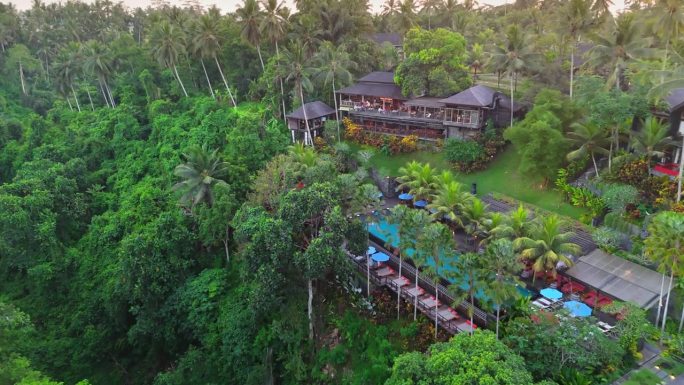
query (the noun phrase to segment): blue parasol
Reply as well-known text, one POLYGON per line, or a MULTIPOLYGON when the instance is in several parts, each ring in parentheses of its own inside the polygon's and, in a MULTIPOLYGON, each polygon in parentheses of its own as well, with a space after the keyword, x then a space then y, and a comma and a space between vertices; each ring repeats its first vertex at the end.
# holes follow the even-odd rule
POLYGON ((581 302, 577 301, 569 301, 564 303, 564 307, 569 310, 572 316, 577 317, 589 317, 592 313, 592 309, 587 305, 581 302))
POLYGON ((403 193, 398 196, 398 198, 401 200, 412 200, 414 196, 408 193, 403 193))
POLYGON ((555 289, 551 288, 546 288, 542 290, 541 289, 540 293, 543 297, 554 300, 559 299, 563 297, 563 293, 555 289))
POLYGON ((382 252, 377 252, 371 256, 371 259, 377 262, 385 262, 389 261, 390 257, 386 254, 382 252))
POLYGON ((375 247, 371 246, 369 246, 367 252, 368 255, 371 255, 376 253, 377 251, 375 247))
POLYGON ((382 199, 384 195, 383 194, 382 192, 378 192, 376 196, 377 198, 378 199, 382 199))
POLYGON ((426 207, 427 203, 425 200, 421 200, 414 202, 414 206, 419 208, 423 208, 426 207))

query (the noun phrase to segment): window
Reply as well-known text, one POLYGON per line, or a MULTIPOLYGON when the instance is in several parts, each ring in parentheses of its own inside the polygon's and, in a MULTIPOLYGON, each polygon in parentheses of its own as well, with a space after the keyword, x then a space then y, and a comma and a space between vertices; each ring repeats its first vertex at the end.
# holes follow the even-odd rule
POLYGON ((466 125, 477 125, 479 122, 479 110, 454 109, 450 109, 446 116, 446 120, 466 125))

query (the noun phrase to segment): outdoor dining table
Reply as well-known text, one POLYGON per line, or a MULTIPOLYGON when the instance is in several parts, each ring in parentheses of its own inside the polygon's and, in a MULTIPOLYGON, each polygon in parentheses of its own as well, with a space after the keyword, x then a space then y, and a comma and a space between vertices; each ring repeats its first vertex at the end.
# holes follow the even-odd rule
POLYGON ((419 287, 414 287, 410 289, 405 292, 407 293, 412 297, 418 296, 423 294, 423 290, 419 287))
POLYGON ((388 267, 384 267, 376 272, 377 276, 383 278, 381 277, 386 277, 391 275, 394 274, 394 271, 388 267))
POLYGON ((409 281, 404 277, 400 277, 393 280, 392 279, 392 283, 395 287, 400 288, 409 285, 409 281))
POLYGON ((453 320, 457 318, 455 314, 452 313, 449 309, 450 308, 448 308, 438 311, 438 314, 442 320, 448 322, 453 320))
POLYGON ((434 297, 429 297, 425 299, 419 299, 420 302, 428 308, 433 308, 436 306, 437 302, 434 297))
POLYGON ((466 322, 463 322, 456 325, 456 326, 459 331, 464 332, 470 333, 474 331, 474 329, 471 325, 466 322))

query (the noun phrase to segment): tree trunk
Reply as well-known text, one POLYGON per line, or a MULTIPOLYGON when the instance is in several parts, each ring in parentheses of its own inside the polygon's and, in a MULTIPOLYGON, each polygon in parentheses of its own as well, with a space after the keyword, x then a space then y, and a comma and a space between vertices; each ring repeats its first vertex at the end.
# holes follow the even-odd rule
POLYGON ((108 108, 111 107, 109 103, 109 99, 108 98, 102 82, 99 78, 98 80, 102 94, 108 108))
POLYGON ((313 313, 313 280, 309 278, 308 283, 308 307, 309 329, 309 340, 313 340, 314 336, 313 313))
MULTIPOLYGON (((676 202, 680 202, 682 191, 682 180, 684 168, 684 148, 683 146, 680 152, 679 167, 678 186, 677 193, 676 202)), ((682 135, 682 141, 684 147, 684 135, 682 135)))
POLYGON ((596 162, 594 153, 592 151, 591 156, 595 170, 597 178, 598 176, 599 178, 599 170, 596 162))
POLYGON ((473 285, 473 282, 471 282, 470 293, 471 300, 470 317, 470 323, 471 323, 470 327, 471 331, 470 333, 471 335, 473 334, 474 316, 474 308, 475 310, 474 303, 474 293, 472 285, 473 285))
POLYGON ((574 74, 574 54, 576 42, 575 43, 574 37, 571 46, 571 60, 570 75, 569 94, 571 101, 573 98, 573 94, 574 74))
POLYGON ((608 165, 608 167, 609 173, 612 169, 612 162, 613 146, 613 142, 611 139, 609 149, 608 165))
POLYGON ((87 87, 86 86, 86 90, 90 104, 92 112, 93 110, 94 112, 94 106, 91 95, 87 87))
POLYGON ((201 63, 205 76, 207 82, 209 87, 212 98, 216 99, 211 83, 209 78, 208 75, 203 59, 201 59, 201 63))
MULTIPOLYGON (((402 287, 397 284, 397 321, 400 317, 400 302, 401 288, 402 287)), ((402 275, 402 258, 400 254, 399 257, 399 262, 400 260, 399 267, 399 277, 403 276, 402 275)))
POLYGON ((256 46, 258 55, 260 62, 262 70, 262 72, 265 71, 265 67, 261 52, 259 43, 256 46))
POLYGON ((435 339, 437 339, 438 335, 438 308, 439 304, 438 300, 439 288, 438 290, 439 275, 436 275, 435 282, 435 339))
POLYGON ((68 93, 66 96, 66 100, 68 103, 70 110, 73 111, 73 109, 72 105, 68 96, 68 93))
POLYGON ((662 337, 662 333, 664 333, 667 317, 669 303, 672 284, 675 266, 672 266, 672 267, 669 284, 668 285, 668 291, 666 299, 664 312, 662 321, 661 332, 661 339, 662 337))
POLYGON ((496 337, 498 341, 499 335, 499 329, 500 311, 500 304, 497 304, 496 321, 496 337))
POLYGON ((339 111, 336 93, 335 82, 335 78, 333 75, 332 80, 333 96, 336 116, 337 128, 338 142, 342 141, 341 140, 340 127, 340 122, 339 111))
POLYGON ((656 320, 655 324, 656 326, 659 324, 660 320, 660 315, 661 317, 663 303, 662 303, 664 287, 665 275, 663 275, 665 274, 661 275, 661 279, 660 294, 658 300, 658 307, 656 320))
POLYGON ((236 101, 228 85, 224 75, 222 69, 216 56, 214 55, 215 62, 218 69, 219 69, 220 75, 231 100, 234 108, 235 106, 236 108, 236 101))
POLYGON ((73 85, 70 84, 70 87, 72 91, 73 96, 74 96, 78 111, 81 112, 80 106, 77 95, 74 90, 73 85))
POLYGON ((23 70, 23 67, 21 61, 19 63, 19 67, 20 77, 23 94, 25 95, 27 94, 25 86, 23 70))
POLYGON ((108 96, 109 94, 109 99, 112 106, 112 107, 116 107, 116 103, 114 99, 110 88, 106 80, 104 80, 105 89, 106 89, 108 96))
POLYGON ((223 239, 224 249, 226 257, 226 261, 228 265, 230 262, 230 256, 228 244, 228 239, 227 237, 223 239))
POLYGON ((684 325, 684 302, 682 305, 682 312, 680 316, 680 320, 678 329, 678 333, 681 333, 682 328, 684 325))
MULTIPOLYGON (((301 82, 299 82, 299 90, 301 103, 305 121, 305 126, 309 139, 311 145, 313 146, 313 137, 312 137, 309 125, 308 118, 306 110, 304 103, 303 91, 301 82)), ((306 142, 305 140, 305 144, 306 146, 306 142)))
POLYGON ((418 293, 419 285, 418 287, 419 276, 419 272, 417 264, 416 263, 415 270, 415 289, 416 289, 414 294, 414 321, 416 321, 417 317, 417 307, 418 293))
POLYGON ((510 94, 511 102, 510 121, 510 127, 514 126, 513 125, 514 113, 514 104, 513 106, 514 101, 514 97, 513 80, 513 74, 511 73, 509 74, 510 82, 510 86, 511 96, 510 94))
MULTIPOLYGON (((282 77, 278 76, 279 80, 280 87, 281 93, 281 101, 283 118, 286 126, 287 126, 286 111, 284 96, 284 90, 283 81, 282 77)), ((277 41, 275 42, 276 54, 276 55, 279 60, 279 49, 277 41)), ((308 119, 306 123, 307 125, 307 132, 308 130, 308 119)), ((300 93, 302 92, 301 89, 301 82, 300 85, 300 93)), ((304 104, 302 97, 302 108, 304 104)))
POLYGON ((186 98, 187 97, 188 97, 186 90, 182 81, 178 74, 178 73, 175 63, 173 66, 174 73, 178 81, 181 86, 183 92, 186 98))

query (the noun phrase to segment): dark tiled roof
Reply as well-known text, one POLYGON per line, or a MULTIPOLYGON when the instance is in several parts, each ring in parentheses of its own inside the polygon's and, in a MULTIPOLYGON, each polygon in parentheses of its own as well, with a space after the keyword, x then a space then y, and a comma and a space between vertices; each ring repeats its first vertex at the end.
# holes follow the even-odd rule
POLYGON ((379 44, 386 42, 390 43, 394 46, 402 46, 402 36, 397 33, 376 33, 371 36, 372 40, 379 44))
POLYGON ((486 86, 481 85, 477 85, 444 99, 439 100, 446 104, 480 107, 487 107, 492 105, 496 91, 486 86))
MULTIPOLYGON (((326 104, 320 101, 315 101, 313 102, 307 103, 303 106, 306 108, 306 119, 313 119, 335 114, 335 110, 326 104)), ((301 107, 286 115, 286 117, 291 118, 298 119, 302 120, 305 119, 304 113, 304 109, 301 107)))
POLYGON ((684 88, 678 88, 671 91, 666 98, 666 100, 670 109, 670 112, 674 112, 674 111, 684 107, 684 88))
POLYGON ((403 103, 408 106, 426 107, 431 108, 437 108, 444 107, 444 103, 439 100, 442 98, 422 96, 424 97, 413 98, 403 103))
POLYGON ((394 73, 392 72, 375 71, 368 74, 359 79, 358 82, 366 82, 379 83, 394 84, 394 73))

